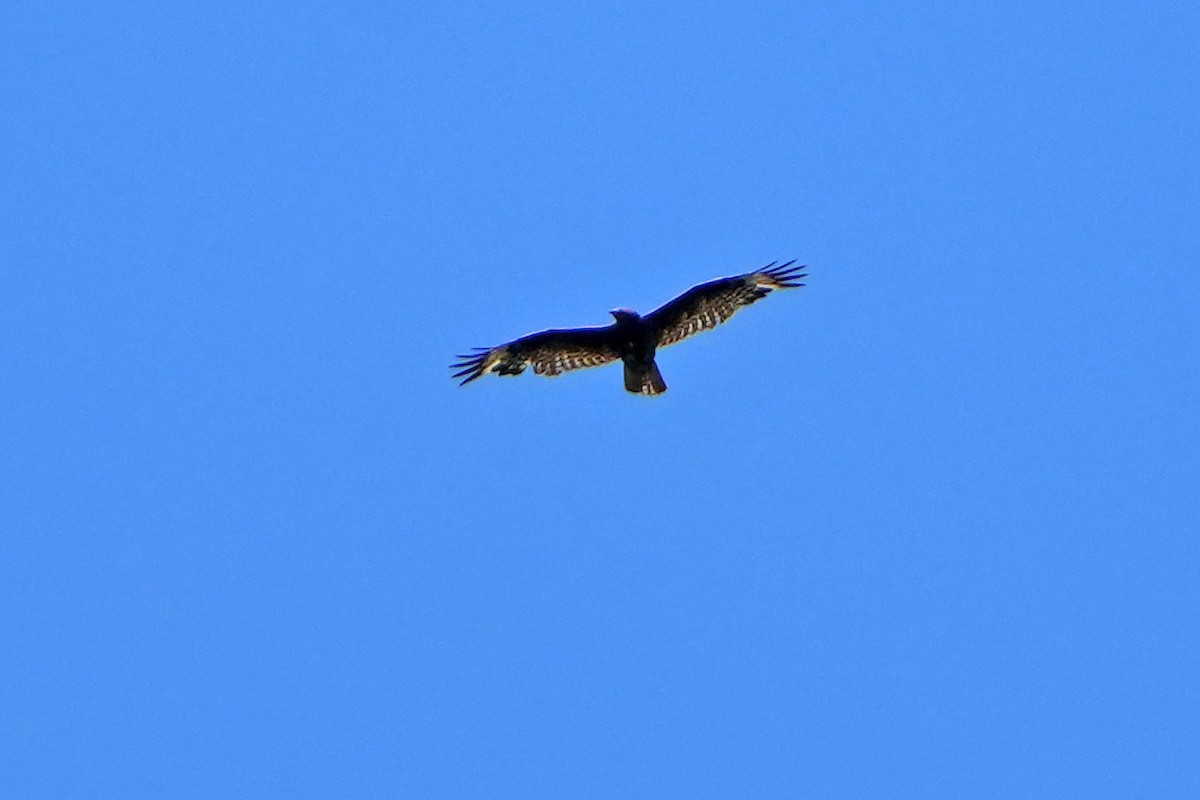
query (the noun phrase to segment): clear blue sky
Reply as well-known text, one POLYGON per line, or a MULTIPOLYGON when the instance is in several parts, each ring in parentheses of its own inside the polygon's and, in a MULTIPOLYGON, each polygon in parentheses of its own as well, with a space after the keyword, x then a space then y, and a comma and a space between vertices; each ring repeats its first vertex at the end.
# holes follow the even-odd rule
POLYGON ((0 372, 5 378, 0 446, 0 795, 7 798, 440 797, 1194 798, 1200 796, 1200 88, 1200 11, 1186 3, 656 3, 416 3, 116 4, 15 2, 0 14, 0 372), (670 392, 657 400, 625 394, 616 365, 554 380, 489 378, 459 390, 446 369, 453 354, 546 327, 605 323, 614 305, 648 310, 694 283, 792 257, 812 265, 808 288, 774 295, 722 327, 659 355, 670 392))

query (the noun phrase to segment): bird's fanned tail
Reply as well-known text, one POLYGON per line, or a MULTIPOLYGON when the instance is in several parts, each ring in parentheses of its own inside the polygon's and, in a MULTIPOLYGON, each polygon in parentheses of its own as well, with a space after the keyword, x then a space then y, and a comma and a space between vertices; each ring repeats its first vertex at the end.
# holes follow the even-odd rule
POLYGON ((653 396, 666 392, 667 386, 656 363, 652 360, 648 363, 631 363, 627 361, 624 367, 624 377, 625 387, 629 392, 653 396))

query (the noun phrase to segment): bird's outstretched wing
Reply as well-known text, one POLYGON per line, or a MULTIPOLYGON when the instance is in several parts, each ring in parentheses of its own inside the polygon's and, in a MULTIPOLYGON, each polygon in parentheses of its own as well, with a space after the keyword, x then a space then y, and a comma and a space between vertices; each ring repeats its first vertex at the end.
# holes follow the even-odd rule
POLYGON ((657 343, 660 348, 675 343, 689 336, 713 328, 727 320, 740 309, 764 297, 775 289, 804 287, 800 281, 806 277, 805 266, 794 266, 795 260, 777 266, 774 262, 757 271, 737 276, 718 279, 695 286, 644 317, 657 329, 657 343))
POLYGON ((573 329, 553 329, 531 334, 494 348, 475 348, 472 354, 458 355, 459 361, 450 367, 459 370, 453 377, 462 379, 460 386, 493 371, 500 375, 518 375, 530 364, 538 375, 555 376, 567 371, 606 364, 620 357, 612 334, 613 326, 573 329))

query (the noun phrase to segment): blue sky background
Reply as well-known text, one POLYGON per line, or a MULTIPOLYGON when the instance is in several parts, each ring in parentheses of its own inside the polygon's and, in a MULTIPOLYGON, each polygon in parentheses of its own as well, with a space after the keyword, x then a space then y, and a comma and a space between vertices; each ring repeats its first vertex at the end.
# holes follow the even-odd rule
POLYGON ((0 14, 0 360, 5 382, 0 447, 0 794, 6 797, 1200 797, 1200 284, 1199 11, 1185 3, 813 4, 305 3, 14 4, 0 14), (669 393, 655 400, 625 394, 618 368, 454 386, 445 368, 454 353, 552 326, 603 324, 614 305, 648 310, 694 283, 792 257, 812 265, 808 289, 774 295, 722 328, 660 354, 669 393))

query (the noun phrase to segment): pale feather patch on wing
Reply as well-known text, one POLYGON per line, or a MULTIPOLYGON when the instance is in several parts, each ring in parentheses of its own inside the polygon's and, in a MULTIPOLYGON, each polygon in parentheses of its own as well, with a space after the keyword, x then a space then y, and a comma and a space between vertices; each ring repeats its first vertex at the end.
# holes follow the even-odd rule
POLYGON ((608 340, 608 329, 545 330, 491 349, 477 348, 475 354, 458 356, 461 360, 451 368, 462 370, 453 377, 463 377, 462 385, 494 371, 500 375, 518 375, 531 365, 536 374, 551 377, 557 376, 567 371, 606 364, 619 358, 614 344, 608 340))
POLYGON ((796 266, 793 260, 777 266, 773 263, 757 271, 743 275, 713 281, 694 287, 649 316, 661 319, 658 346, 666 346, 680 341, 694 334, 714 328, 725 322, 743 307, 750 305, 776 289, 795 288, 805 285, 798 281, 805 277, 802 266, 796 266))
MULTIPOLYGON (((492 348, 474 348, 476 352, 472 354, 461 354, 457 357, 461 360, 450 367, 461 371, 452 374, 454 378, 464 378, 459 385, 464 385, 495 369, 499 370, 503 373, 504 361, 508 354, 508 345, 492 348)), ((509 374, 516 374, 525 368, 522 362, 510 365, 510 369, 516 369, 509 374)))
POLYGON ((572 370, 597 366, 609 363, 617 358, 617 353, 584 348, 570 348, 561 346, 532 349, 527 355, 536 374, 553 377, 572 370))
POLYGON ((803 272, 805 265, 795 266, 794 260, 778 266, 771 264, 762 270, 753 273, 749 276, 756 286, 769 289, 796 288, 805 286, 800 281, 808 276, 803 272))
POLYGON ((682 318, 677 326, 666 332, 659 342, 660 346, 668 345, 699 332, 713 328, 730 318, 737 309, 738 304, 729 302, 730 298, 724 297, 701 302, 686 316, 682 318))

